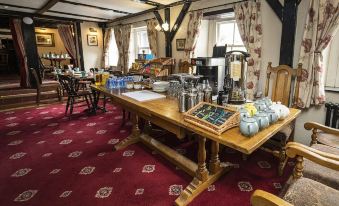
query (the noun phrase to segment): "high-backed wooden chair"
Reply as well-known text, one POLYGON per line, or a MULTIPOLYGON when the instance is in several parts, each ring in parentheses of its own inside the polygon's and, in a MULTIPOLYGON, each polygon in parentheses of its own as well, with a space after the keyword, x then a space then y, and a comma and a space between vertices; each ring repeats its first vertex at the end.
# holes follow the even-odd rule
POLYGON ((179 73, 185 73, 192 74, 193 72, 193 68, 191 64, 187 61, 185 61, 179 60, 179 73))
POLYGON ((59 82, 54 80, 39 80, 42 78, 39 78, 38 74, 35 69, 32 68, 30 69, 36 83, 37 91, 36 103, 39 105, 42 92, 47 93, 55 91, 57 92, 59 101, 63 100, 62 99, 61 92, 61 86, 59 82))
POLYGON ((272 67, 272 62, 268 62, 267 75, 265 89, 265 97, 269 96, 269 91, 271 91, 271 98, 273 102, 280 102, 286 106, 290 107, 290 106, 294 107, 296 105, 299 94, 299 87, 301 78, 302 64, 298 64, 298 68, 294 69, 286 65, 280 65, 276 67, 272 67), (293 95, 292 101, 290 101, 291 93, 293 89, 292 81, 295 77, 296 79, 295 91, 293 95), (273 73, 275 77, 271 78, 271 76, 273 73), (270 90, 270 84, 273 85, 270 90))
MULTIPOLYGON (((269 61, 267 69, 267 75, 265 93, 266 98, 270 95, 273 102, 280 102, 288 107, 295 107, 299 96, 299 86, 301 78, 302 64, 298 64, 298 68, 294 69, 286 65, 280 65, 276 67, 272 67, 272 63, 269 61), (293 79, 295 79, 295 87, 292 86, 293 79), (292 92, 294 87, 296 91, 292 92), (290 101, 291 97, 293 99, 290 101), (271 92, 271 95, 268 93, 271 92)), ((288 158, 286 157, 285 150, 285 146, 288 140, 293 140, 294 122, 284 128, 270 139, 263 149, 271 153, 275 156, 279 158, 280 162, 278 171, 280 176, 282 174, 288 158), (277 144, 280 147, 276 147, 277 144)))

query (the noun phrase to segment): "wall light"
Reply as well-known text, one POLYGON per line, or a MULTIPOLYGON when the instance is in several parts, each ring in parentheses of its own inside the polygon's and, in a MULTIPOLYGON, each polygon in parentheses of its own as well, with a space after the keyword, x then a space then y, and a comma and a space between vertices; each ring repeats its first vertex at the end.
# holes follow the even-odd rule
POLYGON ((154 28, 158 31, 161 31, 162 29, 160 25, 158 23, 157 26, 154 28))
POLYGON ((162 29, 163 27, 164 31, 168 31, 169 29, 169 24, 166 22, 162 24, 162 29))

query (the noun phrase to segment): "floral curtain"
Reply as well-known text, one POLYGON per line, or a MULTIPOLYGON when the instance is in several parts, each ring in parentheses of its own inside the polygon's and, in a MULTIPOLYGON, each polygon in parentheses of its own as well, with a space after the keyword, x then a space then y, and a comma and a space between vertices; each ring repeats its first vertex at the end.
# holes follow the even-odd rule
POLYGON ((186 57, 184 57, 188 60, 191 57, 194 52, 199 34, 201 24, 203 16, 203 11, 201 10, 197 11, 194 11, 189 13, 189 19, 187 28, 187 32, 185 48, 185 53, 186 57))
POLYGON ((262 36, 262 27, 261 10, 261 6, 260 2, 248 1, 235 4, 234 7, 235 16, 239 31, 243 42, 250 56, 248 59, 247 80, 247 99, 253 100, 255 95, 257 91, 259 76, 260 78, 261 62, 262 36))
POLYGON ((102 58, 102 67, 105 68, 109 66, 108 57, 109 46, 112 39, 112 28, 108 28, 107 30, 106 28, 104 39, 103 55, 102 58))
POLYGON ((11 32, 13 37, 15 49, 19 60, 20 68, 20 86, 26 88, 30 87, 30 80, 28 68, 27 59, 24 42, 23 38, 22 27, 22 21, 19 19, 11 19, 10 24, 11 32))
POLYGON ((58 28, 58 32, 63 43, 65 47, 67 52, 68 52, 74 63, 75 68, 77 65, 77 53, 75 41, 73 34, 72 27, 71 25, 59 25, 58 28))
POLYGON ((298 107, 303 108, 309 108, 311 104, 316 105, 323 104, 325 101, 324 78, 325 68, 323 67, 322 56, 322 52, 327 46, 338 29, 339 21, 339 12, 338 8, 339 4, 339 0, 310 0, 310 8, 307 16, 300 53, 299 62, 303 64, 303 73, 300 85, 300 92, 298 102, 298 107))
POLYGON ((125 73, 129 72, 128 71, 129 53, 129 49, 131 30, 131 25, 119 25, 114 27, 114 31, 116 42, 118 49, 119 53, 118 68, 119 69, 125 73))
POLYGON ((156 57, 158 56, 158 52, 157 37, 157 30, 154 28, 157 26, 158 22, 156 19, 153 19, 146 21, 147 26, 147 30, 148 38, 150 49, 153 55, 156 57))

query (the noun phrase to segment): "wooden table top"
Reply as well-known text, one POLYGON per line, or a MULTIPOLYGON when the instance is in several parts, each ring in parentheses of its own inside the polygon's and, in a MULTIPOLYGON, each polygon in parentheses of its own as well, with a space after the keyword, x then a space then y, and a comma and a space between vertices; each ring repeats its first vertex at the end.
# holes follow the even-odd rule
POLYGON ((147 116, 155 116, 171 123, 179 126, 212 140, 219 142, 219 143, 239 151, 246 154, 250 154, 261 146, 270 138, 284 127, 291 123, 291 122, 297 118, 301 111, 297 109, 290 108, 290 114, 287 118, 272 125, 251 137, 246 137, 241 134, 239 127, 236 127, 226 131, 220 135, 216 135, 201 128, 184 121, 183 114, 179 112, 177 100, 165 98, 144 102, 140 102, 121 94, 125 92, 132 91, 134 90, 111 90, 107 89, 103 86, 90 85, 92 89, 99 91, 107 96, 111 97, 122 106, 126 105, 126 106, 134 108, 139 112, 147 116))

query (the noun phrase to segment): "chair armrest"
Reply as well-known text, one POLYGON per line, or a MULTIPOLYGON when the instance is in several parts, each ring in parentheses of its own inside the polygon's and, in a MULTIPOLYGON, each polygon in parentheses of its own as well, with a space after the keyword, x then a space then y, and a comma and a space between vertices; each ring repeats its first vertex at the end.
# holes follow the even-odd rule
POLYGON ((270 193, 261 190, 257 190, 252 194, 251 199, 251 205, 254 206, 293 206, 293 205, 274 195, 270 193))
POLYGON ((297 156, 306 158, 316 163, 325 167, 339 171, 339 156, 337 155, 332 154, 320 151, 302 144, 294 142, 289 142, 286 146, 286 153, 288 157, 293 158, 297 157, 297 156))
POLYGON ((338 139, 339 137, 339 130, 337 129, 336 129, 329 127, 326 126, 315 122, 308 122, 304 124, 304 128, 307 130, 317 129, 323 131, 323 132, 333 134, 338 135, 338 139))

